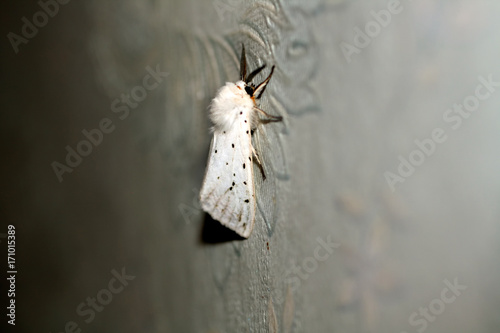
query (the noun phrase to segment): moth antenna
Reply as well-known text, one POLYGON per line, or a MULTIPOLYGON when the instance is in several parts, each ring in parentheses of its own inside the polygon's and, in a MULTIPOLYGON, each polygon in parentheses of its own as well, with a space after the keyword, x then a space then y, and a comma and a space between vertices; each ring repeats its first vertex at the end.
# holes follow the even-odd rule
POLYGON ((245 81, 246 73, 246 65, 247 67, 246 61, 245 48, 243 42, 242 44, 242 49, 240 63, 240 80, 241 80, 245 81))
POLYGON ((264 81, 257 86, 254 92, 254 97, 255 95, 257 99, 260 99, 267 85, 273 74, 275 67, 276 66, 273 66, 269 75, 264 81))
POLYGON ((260 67, 256 69, 248 75, 248 76, 245 81, 246 83, 250 83, 255 76, 267 66, 265 64, 260 67))

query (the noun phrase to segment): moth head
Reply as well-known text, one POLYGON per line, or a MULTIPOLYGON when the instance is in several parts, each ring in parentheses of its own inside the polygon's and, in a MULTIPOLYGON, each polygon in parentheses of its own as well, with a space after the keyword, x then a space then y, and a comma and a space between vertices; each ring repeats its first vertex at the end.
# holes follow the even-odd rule
POLYGON ((244 90, 245 88, 245 92, 251 97, 253 97, 255 90, 255 86, 252 84, 246 84, 244 90))
POLYGON ((270 79, 273 74, 275 66, 273 66, 269 75, 265 80, 256 86, 251 83, 254 77, 262 71, 266 66, 265 64, 257 68, 253 71, 250 74, 246 75, 247 71, 247 67, 245 49, 242 43, 242 52, 240 62, 240 80, 245 83, 245 88, 244 86, 245 91, 250 97, 260 99, 270 79))
POLYGON ((236 82, 236 87, 241 90, 244 90, 249 97, 253 98, 256 89, 255 85, 251 83, 247 83, 244 81, 240 81, 236 82))

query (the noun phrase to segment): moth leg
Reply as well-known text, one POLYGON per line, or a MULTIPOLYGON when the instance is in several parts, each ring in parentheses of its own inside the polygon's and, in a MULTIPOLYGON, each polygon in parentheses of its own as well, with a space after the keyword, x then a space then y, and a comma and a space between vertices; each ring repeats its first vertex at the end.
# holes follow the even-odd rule
POLYGON ((260 170, 264 180, 266 180, 266 177, 262 163, 260 160, 258 155, 253 146, 252 144, 252 153, 255 161, 256 161, 258 166, 260 170))
POLYGON ((274 116, 267 113, 261 109, 255 106, 254 105, 254 109, 261 113, 268 118, 266 119, 261 119, 259 118, 260 123, 266 124, 272 122, 279 122, 283 120, 283 117, 279 116, 274 116))

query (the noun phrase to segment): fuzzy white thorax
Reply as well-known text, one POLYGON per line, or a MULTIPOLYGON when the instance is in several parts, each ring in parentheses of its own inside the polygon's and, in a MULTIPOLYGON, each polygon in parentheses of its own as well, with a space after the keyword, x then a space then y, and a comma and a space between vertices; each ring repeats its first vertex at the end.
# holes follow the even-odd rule
POLYGON ((241 111, 250 111, 251 117, 251 124, 254 124, 254 115, 253 108, 255 104, 254 100, 245 92, 245 82, 241 81, 235 82, 237 83, 227 82, 226 85, 220 88, 217 93, 210 106, 210 111, 209 116, 214 126, 212 129, 215 132, 227 131, 232 127, 241 111))

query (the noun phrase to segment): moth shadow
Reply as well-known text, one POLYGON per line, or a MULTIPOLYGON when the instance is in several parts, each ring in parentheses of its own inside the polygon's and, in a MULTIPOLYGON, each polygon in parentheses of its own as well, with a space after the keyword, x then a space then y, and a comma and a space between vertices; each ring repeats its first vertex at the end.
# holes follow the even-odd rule
POLYGON ((205 215, 201 235, 201 242, 207 244, 213 244, 229 242, 234 241, 245 240, 245 239, 230 229, 224 226, 220 223, 212 218, 207 212, 205 215))

